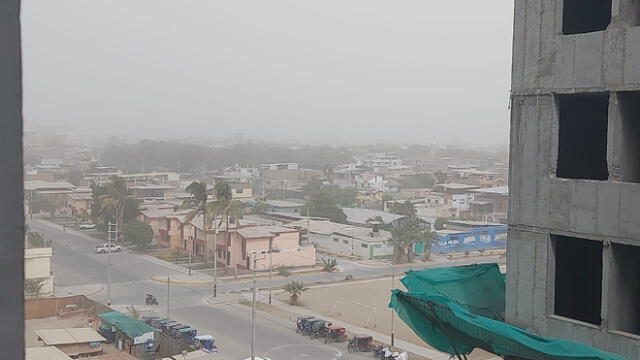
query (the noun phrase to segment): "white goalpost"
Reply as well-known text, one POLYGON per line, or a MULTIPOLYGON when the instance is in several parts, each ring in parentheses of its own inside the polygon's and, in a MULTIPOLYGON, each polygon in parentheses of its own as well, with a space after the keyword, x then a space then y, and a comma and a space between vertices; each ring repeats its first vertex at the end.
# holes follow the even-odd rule
POLYGON ((343 304, 350 304, 368 310, 367 318, 364 327, 368 328, 369 324, 373 321, 373 327, 376 327, 376 308, 372 306, 360 303, 349 299, 344 298, 340 298, 335 302, 330 314, 331 315, 337 314, 341 315, 342 309, 343 304))

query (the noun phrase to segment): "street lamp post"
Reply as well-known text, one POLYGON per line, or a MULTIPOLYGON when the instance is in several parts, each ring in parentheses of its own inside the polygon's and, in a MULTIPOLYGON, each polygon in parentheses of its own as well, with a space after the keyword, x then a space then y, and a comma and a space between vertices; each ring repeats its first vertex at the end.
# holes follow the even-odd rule
POLYGON ((273 247, 272 242, 273 244, 273 239, 272 237, 269 241, 269 291, 268 300, 269 304, 272 304, 272 292, 273 284, 272 282, 273 266, 272 258, 273 254, 273 247))
MULTIPOLYGON (((392 348, 394 345, 394 322, 395 314, 393 309, 391 309, 390 338, 390 344, 392 348)), ((392 280, 391 289, 393 292, 393 290, 395 286, 395 268, 392 263, 391 265, 392 269, 392 280)))
POLYGON ((213 245, 214 251, 214 276, 213 293, 213 297, 217 297, 217 282, 218 284, 217 275, 218 277, 217 268, 217 242, 218 238, 219 230, 216 225, 214 240, 214 247, 213 245))

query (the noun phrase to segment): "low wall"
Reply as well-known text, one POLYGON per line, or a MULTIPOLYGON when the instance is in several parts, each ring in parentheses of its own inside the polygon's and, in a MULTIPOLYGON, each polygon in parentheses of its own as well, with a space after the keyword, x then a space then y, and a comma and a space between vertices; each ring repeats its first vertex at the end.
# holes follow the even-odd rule
MULTIPOLYGON (((271 253, 273 268, 284 266, 287 267, 292 267, 313 266, 316 262, 316 252, 314 246, 308 246, 295 249, 289 249, 278 252, 271 253)), ((269 269, 270 259, 270 254, 264 254, 264 259, 258 260, 256 263, 256 270, 265 270, 269 269)))
POLYGON ((87 298, 83 295, 77 295, 68 297, 52 298, 28 299, 24 301, 25 320, 45 318, 56 316, 62 316, 84 312, 95 313, 95 302, 87 298))

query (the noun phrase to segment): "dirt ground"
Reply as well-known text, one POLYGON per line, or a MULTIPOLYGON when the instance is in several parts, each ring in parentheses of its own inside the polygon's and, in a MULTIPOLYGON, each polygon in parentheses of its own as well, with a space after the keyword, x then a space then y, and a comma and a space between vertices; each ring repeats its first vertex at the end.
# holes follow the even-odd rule
MULTIPOLYGON (((391 287, 406 290, 397 277, 392 287, 391 278, 384 278, 369 281, 355 282, 347 282, 311 288, 303 293, 300 298, 300 306, 325 316, 336 318, 359 327, 365 327, 383 334, 390 334, 392 310, 387 307, 390 297, 391 287), (337 299, 343 299, 349 301, 341 301, 337 299)), ((396 339, 401 339, 421 346, 430 347, 425 343, 401 320, 395 315, 394 324, 394 331, 396 339)), ((479 360, 487 359, 496 356, 483 351, 477 350, 471 354, 470 359, 479 360)), ((288 301, 288 293, 278 292, 274 296, 281 301, 288 301)))

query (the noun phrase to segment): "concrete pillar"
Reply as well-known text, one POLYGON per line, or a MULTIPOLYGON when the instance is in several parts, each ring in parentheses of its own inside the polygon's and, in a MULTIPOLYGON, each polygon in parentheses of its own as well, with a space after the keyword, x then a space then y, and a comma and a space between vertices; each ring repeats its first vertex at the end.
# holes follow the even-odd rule
POLYGON ((24 275, 24 242, 23 177, 22 152, 22 104, 20 30, 19 16, 20 12, 20 0, 0 0, 0 170, 0 241, 0 272, 2 279, 2 295, 0 301, 0 351, 3 359, 20 360, 24 359, 24 314, 23 297, 24 275))

